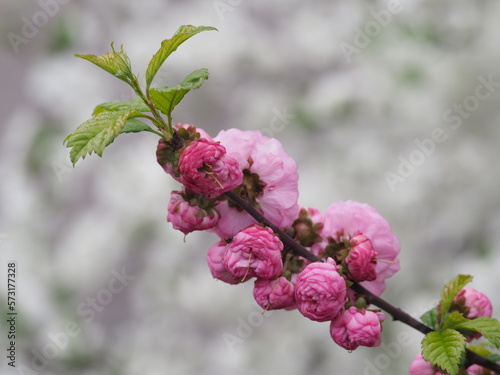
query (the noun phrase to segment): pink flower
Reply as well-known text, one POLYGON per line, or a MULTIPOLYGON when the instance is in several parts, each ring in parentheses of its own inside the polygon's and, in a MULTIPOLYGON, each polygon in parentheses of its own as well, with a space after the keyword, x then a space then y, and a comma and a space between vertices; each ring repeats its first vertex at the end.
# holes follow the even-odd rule
POLYGON ((321 235, 326 240, 330 239, 334 241, 341 242, 345 239, 349 240, 356 235, 364 235, 370 242, 373 249, 377 255, 377 263, 375 267, 376 279, 372 281, 365 281, 360 284, 365 287, 373 293, 379 296, 385 289, 385 280, 396 273, 399 269, 399 260, 397 257, 400 250, 400 244, 398 239, 391 231, 389 223, 373 208, 369 205, 353 201, 342 201, 330 205, 325 215, 324 225, 321 235))
POLYGON ((223 263, 224 255, 226 251, 227 244, 223 239, 210 248, 207 254, 207 262, 211 273, 213 277, 229 284, 238 284, 242 282, 241 278, 234 275, 224 267, 223 263))
POLYGON ((294 288, 294 284, 286 279, 285 277, 279 277, 279 278, 270 280, 268 279, 258 279, 255 281, 253 293, 256 302, 265 310, 274 310, 292 307, 295 303, 294 288))
MULTIPOLYGON (((229 155, 238 161, 240 168, 244 172, 243 185, 235 191, 245 198, 271 222, 278 227, 282 228, 290 226, 296 217, 298 210, 298 183, 297 164, 283 149, 281 144, 278 140, 269 138, 256 131, 243 131, 236 129, 231 129, 220 132, 215 139, 225 147, 229 155)), ((239 210, 231 203, 227 201, 222 201, 217 208, 222 216, 213 231, 223 239, 234 235, 247 226, 256 222, 251 216, 244 211, 239 210)))
POLYGON ((379 346, 381 342, 380 335, 382 328, 381 321, 386 320, 383 314, 380 315, 374 312, 366 310, 362 310, 353 306, 338 315, 331 323, 330 328, 330 332, 333 339, 340 346, 348 350, 354 350, 359 346, 374 347, 379 346))
POLYGON ((478 365, 472 365, 466 369, 468 375, 486 375, 495 374, 489 371, 491 370, 489 370, 484 368, 478 365))
POLYGON ((375 270, 377 253, 374 251, 371 243, 365 235, 357 234, 350 241, 352 246, 345 260, 348 267, 350 279, 357 282, 366 281, 371 281, 375 280, 377 275, 375 270))
POLYGON ((321 322, 334 319, 339 313, 344 306, 346 299, 346 286, 345 281, 338 272, 338 268, 331 259, 327 262, 317 262, 309 264, 299 275, 295 287, 295 296, 298 310, 306 317, 312 320, 321 322))
POLYGON ((472 288, 464 288, 456 295, 453 301, 451 308, 463 313, 466 318, 473 319, 479 317, 492 317, 492 306, 491 302, 488 297, 484 294, 472 288))
POLYGON ((241 280, 245 280, 254 277, 269 279, 280 276, 283 271, 283 265, 281 257, 281 252, 283 249, 283 244, 270 228, 252 225, 235 235, 231 242, 227 246, 223 261, 224 267, 241 280))
POLYGON ((440 372, 435 370, 431 363, 424 360, 423 356, 419 353, 415 358, 411 364, 409 370, 409 375, 444 375, 444 374, 440 372))
POLYGON ((168 209, 167 221, 172 223, 173 228, 181 231, 186 235, 192 231, 201 230, 206 230, 215 226, 219 219, 219 215, 217 211, 209 208, 205 209, 201 208, 198 204, 205 197, 191 194, 191 199, 189 199, 189 193, 178 191, 172 191, 168 209))
POLYGON ((236 160, 226 154, 226 148, 213 140, 202 138, 200 140, 191 142, 184 150, 181 155, 179 161, 179 166, 180 180, 185 186, 189 190, 195 193, 210 196, 214 195, 217 196, 233 189, 242 183, 243 179, 243 175, 236 160))

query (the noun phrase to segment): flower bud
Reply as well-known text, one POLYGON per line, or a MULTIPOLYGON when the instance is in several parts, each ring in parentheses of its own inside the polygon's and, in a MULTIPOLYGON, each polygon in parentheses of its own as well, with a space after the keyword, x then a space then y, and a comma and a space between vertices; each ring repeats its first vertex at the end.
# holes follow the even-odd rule
POLYGON ((352 247, 351 247, 348 255, 345 260, 349 271, 349 278, 356 282, 368 281, 372 281, 376 279, 376 253, 373 249, 372 245, 368 238, 362 234, 357 234, 351 238, 350 242, 352 247))
POLYGON ((253 293, 256 302, 265 310, 274 310, 292 307, 295 303, 294 288, 294 284, 286 279, 285 277, 279 277, 279 278, 270 280, 268 279, 258 279, 255 281, 253 293))
POLYGON ((233 274, 224 267, 223 262, 224 257, 226 250, 227 245, 226 241, 222 240, 210 248, 207 254, 207 263, 209 267, 211 273, 213 277, 229 284, 238 284, 242 282, 241 278, 238 277, 233 274))

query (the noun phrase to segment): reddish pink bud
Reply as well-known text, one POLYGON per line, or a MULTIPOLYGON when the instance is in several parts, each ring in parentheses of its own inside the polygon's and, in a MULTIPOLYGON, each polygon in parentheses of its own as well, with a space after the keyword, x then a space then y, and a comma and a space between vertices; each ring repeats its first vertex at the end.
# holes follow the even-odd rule
POLYGON ((283 271, 283 265, 281 257, 281 252, 283 249, 283 244, 270 228, 257 225, 251 225, 234 236, 234 237, 227 247, 223 262, 224 266, 232 273, 241 279, 246 280, 253 277, 257 277, 265 279, 270 279, 280 276, 283 271))
POLYGON ((299 275, 295 287, 295 296, 297 303, 297 307, 304 316, 312 320, 321 322, 331 320, 335 318, 344 306, 346 299, 346 286, 345 281, 338 272, 338 268, 330 258, 328 262, 317 262, 309 264, 299 275))
POLYGON ((214 209, 203 209, 196 205, 195 202, 186 201, 181 191, 172 191, 168 209, 167 221, 172 223, 173 228, 181 231, 185 234, 198 230, 206 230, 215 226, 219 218, 218 212, 214 209))
POLYGON ((382 330, 381 320, 385 320, 385 315, 366 310, 362 310, 353 306, 339 314, 331 323, 330 332, 333 340, 339 345, 348 350, 354 350, 359 346, 374 347, 379 346, 381 342, 380 338, 380 334, 382 330))
POLYGON ((376 279, 376 253, 373 249, 372 245, 368 238, 362 234, 358 234, 352 237, 350 242, 352 246, 347 257, 346 257, 345 261, 348 267, 350 279, 357 282, 368 281, 372 281, 376 279))
POLYGON ((199 140, 192 142, 184 149, 179 160, 179 165, 180 179, 187 189, 195 193, 209 196, 213 195, 217 196, 233 189, 241 184, 243 180, 243 174, 237 161, 226 154, 226 149, 222 145, 214 141, 203 138, 199 140))
POLYGON ((225 268, 223 264, 224 254, 225 254, 227 245, 226 241, 222 240, 210 248, 207 254, 207 262, 211 273, 213 277, 229 284, 238 284, 242 282, 241 278, 237 277, 225 268))
POLYGON ((286 279, 285 277, 279 277, 279 278, 270 280, 268 279, 258 279, 255 281, 253 293, 256 302, 265 310, 274 310, 292 307, 295 303, 294 288, 294 284, 286 279))

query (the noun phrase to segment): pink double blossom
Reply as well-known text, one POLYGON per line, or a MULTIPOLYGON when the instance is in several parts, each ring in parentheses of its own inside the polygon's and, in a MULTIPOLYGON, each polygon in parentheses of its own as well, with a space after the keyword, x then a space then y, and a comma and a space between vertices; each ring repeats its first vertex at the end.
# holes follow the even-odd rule
POLYGON ((340 346, 348 350, 354 350, 360 346, 372 347, 379 346, 381 342, 380 336, 382 329, 381 321, 385 320, 385 315, 381 313, 377 313, 367 310, 359 309, 353 306, 338 315, 331 323, 330 328, 330 333, 334 341, 340 346))
POLYGON ((224 267, 231 273, 243 281, 253 277, 265 279, 271 279, 280 276, 283 271, 283 265, 281 257, 281 252, 283 249, 283 244, 270 228, 257 225, 251 225, 235 235, 229 244, 227 245, 223 260, 224 267))
POLYGON ((422 354, 419 353, 412 362, 409 369, 409 375, 445 375, 445 374, 435 369, 434 366, 423 358, 422 354))
POLYGON ((292 307, 295 303, 294 284, 283 276, 276 279, 262 279, 260 278, 255 281, 253 292, 254 299, 259 305, 259 306, 265 310, 272 310, 288 308, 292 307))
POLYGON ((335 318, 343 308, 346 301, 346 282, 338 272, 338 268, 330 258, 327 262, 317 262, 309 264, 299 275, 295 287, 295 298, 297 303, 297 307, 302 315, 312 320, 321 322, 331 320, 335 318))
POLYGON ((213 277, 222 281, 229 284, 240 284, 243 280, 239 277, 238 277, 233 274, 224 266, 223 262, 227 244, 225 240, 222 240, 212 246, 209 250, 206 257, 208 266, 211 273, 213 277))
POLYGON ((185 186, 189 190, 195 193, 210 196, 217 196, 222 194, 235 188, 243 182, 243 174, 236 160, 227 154, 224 146, 212 140, 201 138, 200 140, 191 142, 183 151, 180 157, 178 165, 180 176, 180 180, 185 186))
MULTIPOLYGON (((370 242, 373 249, 377 253, 376 260, 377 262, 375 268, 376 276, 375 280, 363 282, 360 284, 376 295, 380 295, 386 289, 385 280, 395 274, 399 269, 399 260, 397 257, 400 250, 400 243, 398 239, 392 232, 389 223, 372 207, 366 204, 353 201, 341 201, 330 205, 326 212, 324 222, 323 229, 321 233, 322 237, 326 240, 330 239, 334 241, 341 242, 348 240, 357 235, 364 235, 370 242)), ((317 248, 314 252, 321 253, 317 248)))
MULTIPOLYGON (((271 222, 278 227, 283 228, 291 225, 296 217, 298 210, 298 181, 297 164, 284 150, 279 140, 269 138, 257 131, 243 131, 236 129, 229 129, 219 133, 214 139, 224 145, 228 155, 237 160, 240 168, 244 173, 243 185, 236 192, 246 199, 271 222)), ((248 213, 237 208, 228 201, 222 201, 217 208, 222 216, 213 231, 222 238, 233 236, 242 229, 256 222, 248 213)))
POLYGON ((214 209, 205 209, 198 206, 195 197, 191 200, 187 199, 185 192, 177 191, 172 191, 168 207, 167 221, 172 223, 173 228, 181 231, 186 235, 193 231, 202 230, 206 230, 215 226, 220 217, 218 212, 214 209))

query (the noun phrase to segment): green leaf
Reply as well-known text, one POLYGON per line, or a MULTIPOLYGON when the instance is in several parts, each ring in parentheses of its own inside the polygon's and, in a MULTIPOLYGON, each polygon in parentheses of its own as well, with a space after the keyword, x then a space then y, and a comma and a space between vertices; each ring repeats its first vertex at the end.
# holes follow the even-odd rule
POLYGON ((481 343, 483 344, 474 344, 468 345, 468 349, 482 356, 487 357, 493 354, 485 347, 485 343, 481 343))
POLYGON ((442 290, 441 295, 440 308, 441 306, 441 317, 443 317, 448 313, 453 300, 456 295, 460 290, 464 288, 465 285, 472 281, 473 277, 469 275, 459 275, 446 284, 442 290))
POLYGON ((457 375, 461 363, 464 358, 466 341, 465 337, 457 331, 452 329, 444 329, 446 330, 430 332, 426 335, 422 341, 422 353, 425 360, 430 362, 434 365, 438 366, 443 370, 452 375, 457 375))
POLYGON ((172 112, 175 107, 190 90, 199 88, 202 84, 209 76, 208 70, 203 68, 195 71, 188 75, 181 83, 174 86, 165 86, 158 88, 148 90, 155 105, 161 112, 170 117, 172 112))
POLYGON ((121 133, 136 133, 140 132, 145 131, 153 132, 159 134, 151 128, 151 127, 136 119, 128 119, 124 127, 121 131, 121 133))
POLYGON ((97 106, 94 110, 92 115, 94 116, 102 112, 107 111, 119 111, 130 110, 135 109, 141 112, 150 112, 150 109, 144 102, 140 97, 135 97, 129 101, 111 102, 102 103, 97 106))
POLYGON ((454 328, 459 329, 463 329, 481 333, 490 343, 498 349, 500 349, 500 322, 496 319, 485 317, 479 317, 459 324, 454 328))
POLYGON ((67 147, 71 147, 70 156, 73 166, 80 159, 93 152, 101 156, 104 150, 121 132, 125 126, 128 119, 140 116, 142 114, 133 108, 133 110, 117 111, 108 111, 102 112, 83 123, 72 133, 65 138, 64 142, 67 147))
POLYGON ((423 314, 420 318, 425 324, 434 329, 438 328, 437 327, 438 309, 436 308, 432 308, 432 309, 423 314))
POLYGON ((190 25, 184 25, 179 28, 171 39, 163 40, 160 48, 152 58, 148 65, 146 72, 146 81, 148 90, 155 76, 162 65, 171 53, 172 53, 184 42, 191 37, 201 32, 211 30, 217 30, 216 28, 207 26, 201 26, 197 27, 190 25))
POLYGON ((491 354, 487 356, 487 358, 489 361, 496 362, 500 362, 500 354, 491 354))
POLYGON ((108 72, 120 79, 130 84, 130 82, 134 79, 129 58, 123 50, 123 48, 120 49, 120 51, 115 51, 113 44, 111 44, 112 51, 100 56, 89 54, 84 55, 80 54, 76 54, 75 56, 89 61, 93 63, 108 72))
POLYGON ((469 321, 469 319, 465 318, 462 313, 460 313, 455 311, 446 315, 442 324, 442 328, 454 328, 459 324, 464 322, 469 321))

